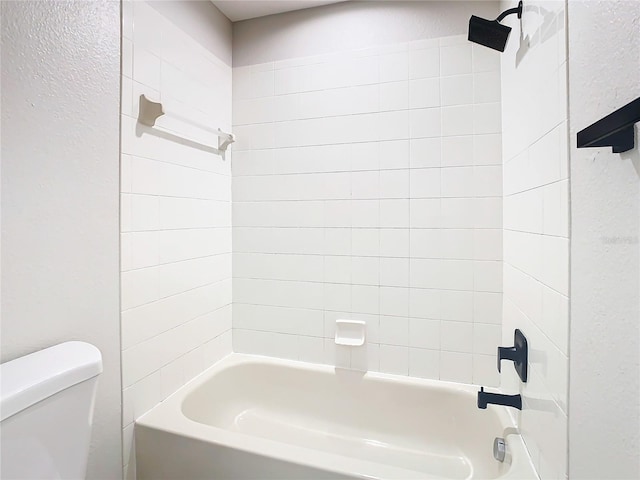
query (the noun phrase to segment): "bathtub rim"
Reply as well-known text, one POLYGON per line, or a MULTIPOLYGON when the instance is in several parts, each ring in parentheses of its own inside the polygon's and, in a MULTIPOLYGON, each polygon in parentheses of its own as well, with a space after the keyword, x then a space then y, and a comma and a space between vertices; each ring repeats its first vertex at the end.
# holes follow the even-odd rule
MULTIPOLYGON (((416 471, 390 465, 352 458, 337 454, 289 444, 276 440, 233 431, 192 420, 183 413, 182 405, 187 396, 214 377, 219 372, 237 366, 257 364, 300 369, 308 371, 332 374, 345 370, 333 366, 243 353, 231 353, 211 366, 135 421, 135 426, 158 430, 203 442, 227 447, 251 454, 326 471, 330 473, 366 479, 389 478, 416 478, 416 471)), ((535 470, 521 435, 506 407, 495 407, 494 412, 505 429, 505 437, 511 457, 511 466, 506 474, 497 478, 504 479, 535 480, 539 478, 535 470)), ((348 370, 349 374, 382 381, 386 383, 396 383, 439 390, 459 392, 465 395, 475 395, 478 387, 474 385, 374 372, 360 372, 348 370)), ((420 473, 420 478, 441 478, 420 473)))

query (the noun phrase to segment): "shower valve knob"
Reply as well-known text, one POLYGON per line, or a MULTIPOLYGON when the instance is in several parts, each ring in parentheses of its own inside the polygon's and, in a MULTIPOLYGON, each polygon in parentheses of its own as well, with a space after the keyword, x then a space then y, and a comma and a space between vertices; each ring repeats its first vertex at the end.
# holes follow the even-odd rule
POLYGON ((514 362, 514 367, 522 382, 527 382, 528 372, 528 345, 527 340, 521 330, 516 329, 514 335, 514 347, 498 347, 497 354, 497 369, 501 374, 501 360, 510 360, 514 362))

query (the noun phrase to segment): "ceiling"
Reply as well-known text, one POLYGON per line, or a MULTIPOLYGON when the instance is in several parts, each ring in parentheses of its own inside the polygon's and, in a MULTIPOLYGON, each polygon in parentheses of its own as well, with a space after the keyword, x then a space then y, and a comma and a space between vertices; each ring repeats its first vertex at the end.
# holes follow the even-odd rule
POLYGON ((285 12, 304 9, 329 4, 338 3, 345 0, 211 0, 214 5, 226 16, 233 22, 285 12))

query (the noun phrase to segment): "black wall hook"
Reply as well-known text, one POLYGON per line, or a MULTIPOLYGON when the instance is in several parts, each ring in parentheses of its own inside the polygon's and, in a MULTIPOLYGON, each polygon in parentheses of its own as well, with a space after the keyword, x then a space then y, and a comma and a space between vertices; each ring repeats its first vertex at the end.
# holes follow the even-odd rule
POLYGON ((523 333, 518 329, 516 329, 514 335, 514 347, 498 347, 497 358, 497 367, 499 372, 501 372, 501 360, 513 360, 515 369, 522 381, 526 383, 528 376, 528 345, 527 340, 523 333))

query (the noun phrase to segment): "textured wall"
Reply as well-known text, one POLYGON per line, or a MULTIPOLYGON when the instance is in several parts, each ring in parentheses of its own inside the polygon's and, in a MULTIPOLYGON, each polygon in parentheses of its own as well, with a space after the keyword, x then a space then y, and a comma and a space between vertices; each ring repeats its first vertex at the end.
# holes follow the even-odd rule
MULTIPOLYGON (((516 415, 532 459, 542 480, 564 478, 567 473, 567 412, 569 293, 569 193, 567 134, 567 93, 565 1, 526 1, 521 23, 514 14, 504 21, 514 28, 502 59, 503 152, 504 164, 504 301, 502 346, 513 345, 514 329, 520 328, 529 339, 529 383, 522 384, 510 362, 504 362, 501 384, 506 393, 522 393, 524 409, 516 415)), ((514 2, 503 2, 503 10, 512 7, 514 2)))
POLYGON ((640 160, 637 124, 635 149, 622 154, 613 154, 610 148, 576 149, 576 132, 640 96, 640 1, 584 1, 570 0, 568 6, 571 137, 571 220, 572 237, 571 260, 571 357, 569 434, 570 454, 569 474, 571 479, 640 479, 640 310, 640 250, 638 240, 640 225, 640 160))
POLYGON ((94 343, 102 352, 105 370, 100 377, 88 474, 89 479, 113 479, 121 476, 119 279, 118 270, 118 138, 120 11, 119 2, 1 2, 2 29, 2 362, 60 342, 74 339, 94 343))
POLYGON ((217 145, 216 129, 231 130, 231 67, 214 53, 222 48, 230 57, 230 44, 215 36, 190 35, 208 29, 217 29, 220 22, 230 30, 230 23, 208 2, 137 2, 123 3, 121 208, 122 286, 122 343, 124 455, 125 475, 132 478, 135 473, 133 442, 134 420, 168 396, 231 350, 231 153, 225 158, 209 148, 217 145), (166 114, 157 121, 158 129, 137 124, 139 98, 141 94, 154 101, 162 101, 166 114), (159 128, 169 130, 171 135, 161 132, 159 128))

